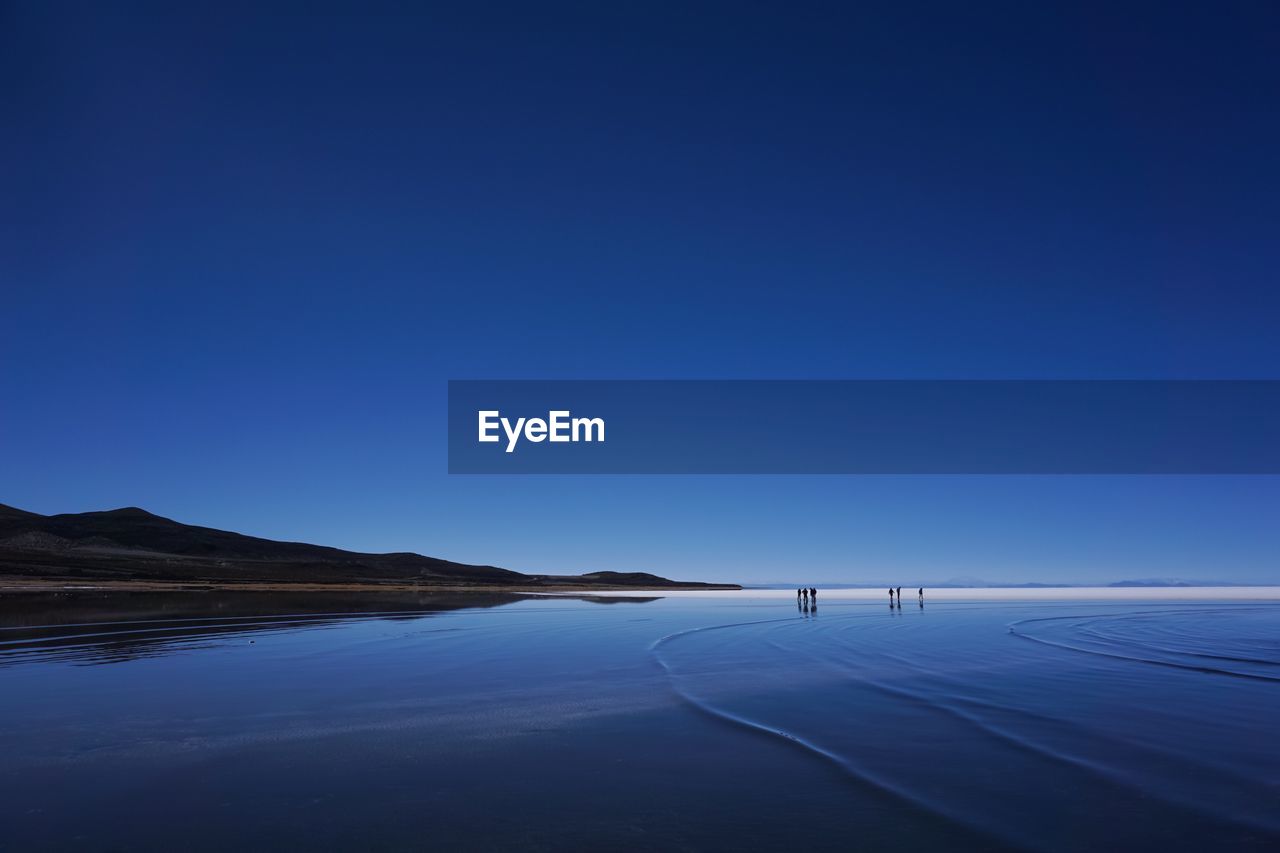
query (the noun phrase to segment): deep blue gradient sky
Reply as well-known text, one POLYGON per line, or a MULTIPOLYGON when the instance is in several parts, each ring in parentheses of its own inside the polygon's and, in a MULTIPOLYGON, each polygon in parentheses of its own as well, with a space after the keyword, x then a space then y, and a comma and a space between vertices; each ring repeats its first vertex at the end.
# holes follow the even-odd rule
POLYGON ((408 550, 532 571, 645 570, 692 578, 756 581, 1103 580, 1154 576, 1280 582, 1280 481, 1273 477, 466 477, 445 474, 445 381, 450 378, 1280 378, 1280 239, 1279 9, 1271 4, 858 4, 321 4, 7 3, 0 6, 0 212, 0 501, 44 513, 139 505, 182 521, 365 550, 408 550))

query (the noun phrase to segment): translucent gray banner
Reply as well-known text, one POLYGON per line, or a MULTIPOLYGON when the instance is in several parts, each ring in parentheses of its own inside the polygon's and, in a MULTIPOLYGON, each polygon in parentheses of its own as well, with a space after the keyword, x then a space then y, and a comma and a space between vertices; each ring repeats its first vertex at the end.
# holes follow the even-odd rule
POLYGON ((464 474, 1280 474, 1280 381, 479 381, 449 382, 449 471, 464 474))

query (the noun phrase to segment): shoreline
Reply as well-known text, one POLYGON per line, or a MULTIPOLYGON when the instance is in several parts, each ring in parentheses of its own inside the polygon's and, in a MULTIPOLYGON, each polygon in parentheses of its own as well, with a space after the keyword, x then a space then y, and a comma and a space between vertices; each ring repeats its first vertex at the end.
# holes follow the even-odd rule
MULTIPOLYGON (((744 588, 730 584, 712 584, 657 586, 558 583, 505 585, 491 584, 445 584, 390 582, 381 583, 195 580, 189 581, 95 579, 71 577, 12 576, 0 576, 0 596, 60 592, 155 592, 330 593, 416 593, 427 595, 501 594, 548 595, 605 593, 621 597, 665 595, 680 597, 720 596, 732 592, 736 597, 790 602, 795 594, 790 590, 744 588)), ((1280 599, 1280 585, 1209 587, 1074 587, 1034 588, 1018 587, 926 588, 925 601, 991 601, 1175 600, 1202 599, 1266 601, 1280 599)), ((880 602, 886 593, 880 588, 850 587, 819 589, 819 601, 880 602)), ((914 589, 903 589, 903 600, 911 605, 918 601, 914 589)))
MULTIPOLYGON (((1136 601, 1169 602, 1205 600, 1267 602, 1280 601, 1280 585, 1254 585, 1249 586, 1089 587, 1061 587, 1039 588, 1017 587, 925 587, 924 603, 997 602, 1019 603, 1028 602, 1109 602, 1136 601)), ((836 603, 887 605, 887 588, 839 587, 819 589, 818 606, 836 603)), ((795 591, 788 589, 744 589, 733 593, 731 597, 778 603, 796 603, 795 591)), ((724 597, 724 592, 692 589, 673 589, 666 592, 671 598, 724 597)), ((918 606, 917 586, 902 588, 902 605, 909 610, 918 606)), ((627 595, 631 591, 614 591, 618 595, 627 595)))
POLYGON ((491 584, 437 584, 396 582, 378 583, 334 583, 267 581, 226 581, 100 580, 70 577, 58 578, 19 576, 0 577, 0 594, 35 592, 188 592, 214 591, 259 592, 417 592, 430 594, 457 593, 489 593, 552 594, 568 592, 621 592, 644 593, 712 591, 717 592, 742 590, 740 586, 710 584, 645 587, 630 585, 588 584, 499 585, 491 584))

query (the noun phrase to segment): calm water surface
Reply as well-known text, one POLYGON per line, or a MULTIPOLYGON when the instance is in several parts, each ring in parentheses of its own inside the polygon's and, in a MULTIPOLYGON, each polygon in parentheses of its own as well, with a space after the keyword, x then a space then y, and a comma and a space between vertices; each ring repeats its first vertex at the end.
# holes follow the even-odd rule
POLYGON ((817 611, 802 611, 790 599, 753 596, 605 599, 385 595, 133 594, 0 595, 0 850, 803 849, 1280 849, 1280 604, 1273 601, 906 601, 902 608, 826 592, 817 611))

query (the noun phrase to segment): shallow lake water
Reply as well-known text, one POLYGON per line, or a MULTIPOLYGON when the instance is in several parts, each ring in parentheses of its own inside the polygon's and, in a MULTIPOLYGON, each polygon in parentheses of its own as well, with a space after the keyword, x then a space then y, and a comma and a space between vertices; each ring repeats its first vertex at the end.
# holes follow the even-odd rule
POLYGON ((890 609, 881 592, 823 590, 816 609, 802 609, 790 591, 610 598, 231 593, 8 594, 0 601, 0 850, 803 849, 1278 849, 1280 833, 1280 603, 1271 590, 1232 596, 1208 590, 1075 596, 948 591, 890 609))

